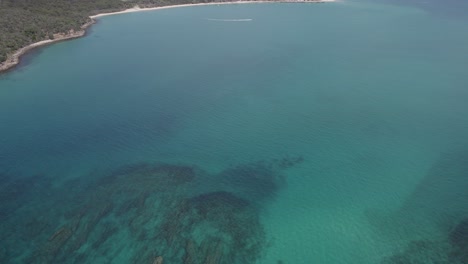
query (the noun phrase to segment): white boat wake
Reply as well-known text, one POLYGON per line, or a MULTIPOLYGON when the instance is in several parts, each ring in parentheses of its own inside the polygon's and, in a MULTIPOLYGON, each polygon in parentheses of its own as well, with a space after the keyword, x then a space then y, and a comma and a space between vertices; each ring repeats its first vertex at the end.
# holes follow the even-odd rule
POLYGON ((243 19, 220 19, 208 18, 206 19, 210 21, 214 21, 231 22, 246 22, 254 20, 249 18, 243 19))

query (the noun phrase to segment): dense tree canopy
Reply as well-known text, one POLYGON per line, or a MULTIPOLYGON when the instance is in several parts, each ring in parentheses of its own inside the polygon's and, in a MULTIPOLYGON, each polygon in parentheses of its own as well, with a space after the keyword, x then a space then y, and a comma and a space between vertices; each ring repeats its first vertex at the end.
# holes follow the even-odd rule
POLYGON ((41 40, 52 39, 54 34, 67 32, 72 29, 77 30, 89 20, 89 16, 94 14, 121 10, 135 6, 146 7, 202 2, 211 2, 214 0, 0 0, 0 63, 6 60, 7 56, 20 48, 41 40))

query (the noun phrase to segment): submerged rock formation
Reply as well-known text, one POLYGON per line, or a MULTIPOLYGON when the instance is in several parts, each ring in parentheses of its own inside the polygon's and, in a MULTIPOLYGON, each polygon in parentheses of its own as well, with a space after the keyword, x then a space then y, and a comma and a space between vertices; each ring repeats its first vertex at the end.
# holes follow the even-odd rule
POLYGON ((449 240, 451 244, 453 247, 453 251, 450 253, 451 259, 460 260, 462 264, 463 263, 468 263, 468 218, 459 223, 455 228, 450 234, 449 236, 449 240))
POLYGON ((410 242, 405 250, 394 255, 386 258, 382 262, 382 264, 464 264, 468 263, 468 218, 463 220, 450 232, 445 240, 438 240, 434 241, 430 240, 422 240, 410 242))
POLYGON ((446 232, 446 237, 436 240, 422 240, 410 242, 404 250, 386 258, 382 263, 389 264, 461 264, 468 264, 468 151, 464 149, 457 149, 442 153, 402 206, 389 222, 394 221, 398 227, 406 231, 430 225, 434 228, 440 228, 446 232), (416 224, 408 227, 406 223, 416 224))
MULTIPOLYGON (((267 237, 260 221, 261 206, 256 199, 262 200, 263 204, 273 197, 284 183, 284 178, 280 175, 280 171, 297 163, 288 159, 270 161, 232 167, 216 175, 211 175, 193 166, 162 164, 136 164, 122 167, 108 174, 94 178, 89 177, 87 183, 73 181, 66 183, 52 196, 45 198, 43 204, 30 210, 43 210, 48 207, 53 208, 48 216, 53 222, 39 218, 31 223, 31 230, 41 231, 24 233, 24 228, 18 233, 0 226, 0 233, 12 241, 26 238, 33 242, 30 248, 37 248, 30 253, 1 251, 2 258, 6 259, 6 263, 20 262, 33 263, 97 263, 114 259, 131 263, 233 264, 240 263, 244 264, 255 263, 267 245, 267 237), (131 250, 124 254, 120 255, 124 250, 131 250), (258 192, 248 196, 249 192, 258 192)), ((50 182, 41 179, 45 185, 50 186, 50 182)), ((31 212, 20 219, 31 216, 31 212)), ((18 183, 14 186, 22 186, 18 183)))

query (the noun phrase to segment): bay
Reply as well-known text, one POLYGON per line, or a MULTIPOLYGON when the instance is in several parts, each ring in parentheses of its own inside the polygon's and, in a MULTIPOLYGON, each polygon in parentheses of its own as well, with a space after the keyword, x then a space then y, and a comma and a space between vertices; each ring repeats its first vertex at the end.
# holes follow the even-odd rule
POLYGON ((188 7, 102 17, 86 37, 45 47, 31 58, 27 65, 0 77, 0 143, 1 207, 2 263, 152 263, 159 256, 169 263, 401 263, 465 263, 466 237, 458 236, 468 215, 467 172, 468 157, 467 74, 468 49, 467 20, 451 12, 441 16, 425 8, 407 4, 344 1, 324 4, 255 4, 188 7))

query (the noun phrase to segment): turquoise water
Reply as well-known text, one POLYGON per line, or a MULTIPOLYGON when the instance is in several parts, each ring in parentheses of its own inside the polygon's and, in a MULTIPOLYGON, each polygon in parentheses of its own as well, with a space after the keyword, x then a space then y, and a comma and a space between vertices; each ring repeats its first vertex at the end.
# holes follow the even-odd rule
POLYGON ((46 47, 28 58, 28 64, 0 77, 0 209, 0 263, 153 263, 159 255, 168 263, 337 263, 468 263, 468 152, 468 77, 466 73, 468 58, 468 21, 458 15, 441 15, 416 5, 343 1, 329 4, 256 4, 179 8, 106 17, 93 27, 87 37, 46 47), (253 19, 245 22, 220 21, 216 19, 253 19))

